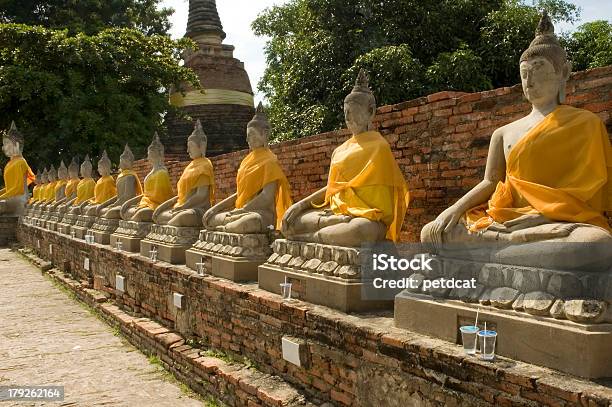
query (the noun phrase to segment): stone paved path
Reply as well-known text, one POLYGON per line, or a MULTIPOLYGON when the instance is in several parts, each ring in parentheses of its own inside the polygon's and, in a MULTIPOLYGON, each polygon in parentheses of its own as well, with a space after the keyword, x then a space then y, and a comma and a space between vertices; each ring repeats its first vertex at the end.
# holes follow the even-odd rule
POLYGON ((177 384, 165 380, 159 367, 150 363, 146 357, 122 338, 114 335, 113 330, 58 288, 36 268, 8 249, 0 249, 0 385, 64 385, 66 394, 64 403, 31 403, 10 401, 0 402, 1 407, 11 405, 22 406, 45 405, 80 406, 134 406, 138 407, 169 406, 202 406, 203 403, 183 393, 177 384))

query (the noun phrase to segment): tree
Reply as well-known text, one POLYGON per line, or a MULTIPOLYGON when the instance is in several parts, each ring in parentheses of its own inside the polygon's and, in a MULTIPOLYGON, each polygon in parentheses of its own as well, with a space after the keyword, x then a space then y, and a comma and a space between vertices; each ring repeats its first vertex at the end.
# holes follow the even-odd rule
POLYGON ((518 58, 533 38, 541 8, 547 8, 555 21, 574 21, 579 11, 574 5, 563 0, 540 0, 527 4, 521 0, 388 0, 382 1, 360 0, 292 0, 285 4, 267 9, 252 23, 256 35, 270 37, 266 49, 267 67, 259 86, 270 103, 269 112, 275 138, 279 140, 305 136, 343 127, 342 101, 352 84, 360 67, 370 70, 372 85, 380 104, 392 104, 445 89, 476 91, 518 83, 518 58))
POLYGON ((179 64, 182 52, 187 48, 196 47, 188 38, 176 41, 161 35, 146 36, 139 31, 127 29, 107 29, 94 36, 81 35, 69 36, 67 32, 14 24, 0 24, 0 128, 6 129, 13 119, 26 135, 25 154, 35 167, 58 163, 61 158, 69 162, 74 154, 82 157, 86 154, 99 155, 106 148, 112 160, 116 163, 126 141, 130 143, 135 152, 141 154, 151 139, 154 132, 162 130, 163 115, 171 109, 166 90, 173 86, 180 90, 181 83, 188 83, 197 88, 200 84, 193 71, 179 64))
POLYGON ((166 34, 170 27, 169 17, 173 12, 172 8, 158 8, 160 0, 13 0, 0 0, 0 22, 9 23, 18 23, 32 25, 39 25, 53 29, 67 29, 71 35, 78 33, 95 34, 107 28, 131 28, 136 29, 147 35, 160 34, 166 34))
POLYGON ((604 20, 600 20, 581 25, 571 36, 565 36, 564 41, 570 59, 573 63, 574 70, 581 70, 603 66, 612 65, 612 23, 604 20))

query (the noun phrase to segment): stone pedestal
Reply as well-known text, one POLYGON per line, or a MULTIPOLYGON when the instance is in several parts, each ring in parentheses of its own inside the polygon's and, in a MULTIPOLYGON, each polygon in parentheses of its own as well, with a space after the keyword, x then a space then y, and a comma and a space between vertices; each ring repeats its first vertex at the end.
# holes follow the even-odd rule
POLYGON ((158 254, 157 259, 163 261, 173 264, 185 264, 185 252, 197 241, 201 227, 178 227, 166 225, 157 225, 153 224, 149 233, 140 243, 140 254, 145 257, 149 257, 149 253, 152 248, 157 246, 158 254))
POLYGON ((117 240, 122 242, 122 250, 135 253, 140 252, 140 246, 141 240, 145 238, 151 229, 152 223, 150 222, 138 222, 121 220, 117 229, 110 237, 110 245, 115 248, 117 240))
POLYGON ((82 215, 78 215, 76 222, 70 229, 70 233, 74 232, 76 238, 80 239, 84 239, 84 237, 90 230, 92 226, 96 220, 96 217, 92 216, 82 215))
POLYGON ((94 241, 97 243, 106 245, 110 244, 110 238, 112 234, 116 231, 119 226, 119 219, 97 218, 91 229, 94 235, 94 241))
POLYGON ((498 354, 504 356, 560 370, 569 373, 589 378, 612 377, 612 269, 606 273, 571 272, 496 264, 486 264, 435 257, 435 267, 425 275, 421 274, 410 276, 419 283, 420 288, 411 288, 397 295, 395 301, 395 326, 447 340, 456 343, 460 343, 459 327, 463 325, 473 325, 477 309, 480 308, 479 325, 496 330, 498 334, 498 354), (475 278, 477 288, 439 289, 428 292, 421 290, 424 280, 440 280, 444 279, 468 279, 475 278))
POLYGON ((286 280, 292 284, 292 297, 308 302, 326 306, 345 312, 360 312, 393 308, 393 301, 377 300, 368 300, 363 297, 363 289, 365 284, 361 277, 361 266, 360 249, 317 244, 278 239, 272 245, 273 253, 265 263, 258 268, 258 279, 260 288, 274 293, 281 294, 280 284, 286 280))
POLYGON ((50 214, 48 219, 46 223, 46 228, 49 230, 54 231, 58 231, 58 230, 57 226, 61 219, 61 215, 57 210, 53 210, 50 214))
POLYGON ((0 216, 0 247, 6 247, 15 242, 16 244, 16 231, 18 223, 19 217, 17 216, 0 216))
POLYGON ((198 271, 196 263, 205 262, 204 272, 237 282, 258 281, 258 266, 264 263, 271 253, 269 234, 238 234, 201 230, 198 240, 186 253, 186 263, 189 268, 198 271))
POLYGON ((69 235, 71 234, 72 227, 76 224, 78 219, 78 215, 72 213, 66 212, 58 224, 58 229, 61 228, 64 234, 69 235))

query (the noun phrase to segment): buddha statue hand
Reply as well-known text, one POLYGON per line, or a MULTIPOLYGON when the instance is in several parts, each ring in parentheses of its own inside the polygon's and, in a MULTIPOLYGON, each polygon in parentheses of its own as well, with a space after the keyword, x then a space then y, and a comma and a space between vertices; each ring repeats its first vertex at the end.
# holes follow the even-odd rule
POLYGON ((458 224, 463 214, 464 211, 458 210, 451 206, 440 214, 431 224, 430 228, 423 229, 422 234, 428 233, 428 236, 421 236, 421 241, 428 241, 438 248, 443 242, 443 234, 449 231, 458 224))
POLYGON ((307 202, 303 200, 294 204, 288 208, 281 222, 281 232, 285 235, 289 234, 290 229, 290 225, 292 225, 301 213, 302 213, 307 209, 305 203, 303 202, 307 202))
POLYGON ((533 228, 544 224, 553 223, 552 220, 540 214, 526 214, 515 219, 501 223, 495 222, 488 227, 488 230, 509 233, 525 229, 533 228))

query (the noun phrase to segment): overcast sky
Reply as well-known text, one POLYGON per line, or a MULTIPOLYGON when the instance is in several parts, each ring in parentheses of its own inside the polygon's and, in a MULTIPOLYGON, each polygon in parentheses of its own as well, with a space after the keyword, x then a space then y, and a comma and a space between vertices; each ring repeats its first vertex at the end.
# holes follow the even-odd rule
MULTIPOLYGON (((265 69, 265 57, 264 52, 265 38, 255 36, 251 29, 251 23, 261 11, 271 6, 285 3, 289 0, 217 0, 217 7, 226 35, 225 43, 236 46, 234 56, 244 62, 256 95, 256 101, 261 100, 261 95, 257 90, 257 85, 265 69)), ((573 0, 573 3, 579 5, 582 9, 581 20, 578 24, 599 19, 612 20, 612 0, 573 0)), ((172 26, 171 33, 174 38, 182 37, 185 32, 188 16, 188 0, 163 0, 162 6, 174 8, 175 12, 171 18, 172 26)), ((557 31, 570 30, 574 27, 566 25, 560 25, 557 31)))

